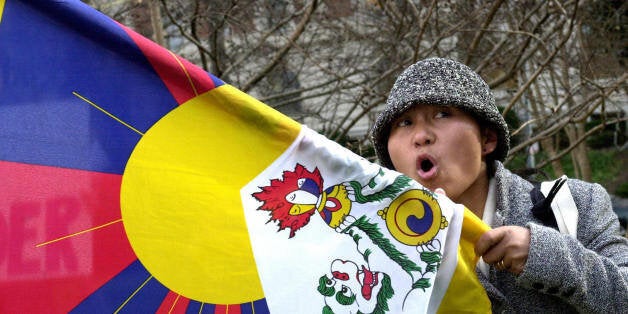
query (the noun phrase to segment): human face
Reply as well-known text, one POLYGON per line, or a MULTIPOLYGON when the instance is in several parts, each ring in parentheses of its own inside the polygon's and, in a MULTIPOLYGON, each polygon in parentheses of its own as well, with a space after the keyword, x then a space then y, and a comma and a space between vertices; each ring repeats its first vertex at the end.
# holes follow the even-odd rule
POLYGON ((399 116, 392 124, 388 143, 388 149, 391 159, 396 170, 414 179, 429 189, 443 188, 449 197, 456 202, 471 206, 483 206, 483 204, 467 204, 468 198, 479 193, 485 197, 488 190, 488 177, 486 171, 485 156, 495 149, 497 142, 496 133, 488 128, 482 131, 479 125, 472 116, 463 111, 452 107, 424 105, 416 105, 399 116))

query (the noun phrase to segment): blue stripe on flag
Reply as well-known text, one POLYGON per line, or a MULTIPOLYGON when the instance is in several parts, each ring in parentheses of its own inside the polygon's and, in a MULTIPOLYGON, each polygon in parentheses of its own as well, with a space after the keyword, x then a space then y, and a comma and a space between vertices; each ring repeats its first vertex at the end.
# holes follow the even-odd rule
POLYGON ((190 300, 186 309, 186 314, 214 314, 215 310, 215 305, 213 304, 203 303, 196 301, 190 300))
POLYGON ((21 1, 7 1, 0 26, 0 85, 2 92, 0 99, 0 160, 122 174, 129 156, 140 137, 132 128, 144 132, 160 118, 178 105, 142 53, 119 25, 95 10, 86 10, 80 1, 37 1, 37 9, 21 1))
POLYGON ((106 312, 111 313, 119 309, 121 313, 155 312, 160 306, 167 294, 169 290, 150 275, 138 259, 124 270, 93 293, 72 310, 71 313, 97 313, 106 312))
POLYGON ((267 303, 266 304, 266 299, 261 299, 250 303, 242 304, 241 309, 241 313, 244 314, 270 314, 267 303))

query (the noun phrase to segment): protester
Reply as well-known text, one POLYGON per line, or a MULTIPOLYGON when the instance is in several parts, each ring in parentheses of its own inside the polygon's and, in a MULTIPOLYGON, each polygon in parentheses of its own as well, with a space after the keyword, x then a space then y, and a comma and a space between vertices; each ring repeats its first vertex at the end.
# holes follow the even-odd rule
POLYGON ((450 199, 465 206, 493 228, 478 239, 475 252, 482 257, 476 271, 490 298, 494 312, 549 313, 579 312, 596 313, 626 313, 628 309, 628 240, 620 235, 618 218, 612 209, 609 194, 599 185, 568 178, 565 186, 569 187, 578 210, 577 238, 561 233, 553 227, 544 224, 530 211, 534 204, 531 194, 533 184, 507 170, 501 162, 507 157, 509 146, 509 130, 496 106, 494 97, 485 81, 468 67, 455 61, 441 58, 431 58, 419 62, 409 67, 399 76, 390 93, 385 109, 378 117, 371 133, 373 143, 381 164, 411 177, 429 189, 443 189, 450 199))

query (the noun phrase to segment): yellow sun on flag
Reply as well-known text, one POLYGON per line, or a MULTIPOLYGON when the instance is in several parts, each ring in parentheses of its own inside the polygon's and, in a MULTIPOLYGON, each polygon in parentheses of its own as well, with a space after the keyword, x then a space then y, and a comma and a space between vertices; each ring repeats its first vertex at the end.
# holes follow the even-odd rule
POLYGON ((300 125, 267 107, 258 105, 256 100, 227 84, 190 100, 166 115, 146 132, 134 150, 126 166, 121 187, 121 205, 124 227, 132 247, 141 262, 154 277, 170 289, 188 298, 212 304, 238 304, 260 299, 264 297, 251 247, 239 193, 240 189, 269 165, 292 143, 299 133, 300 125))

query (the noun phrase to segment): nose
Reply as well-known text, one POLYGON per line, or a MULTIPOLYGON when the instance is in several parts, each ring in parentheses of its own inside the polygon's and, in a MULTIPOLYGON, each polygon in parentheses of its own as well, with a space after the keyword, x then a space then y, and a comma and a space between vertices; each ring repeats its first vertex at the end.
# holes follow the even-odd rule
POLYGON ((425 146, 433 144, 435 140, 435 136, 431 129, 429 127, 416 125, 415 128, 413 137, 413 141, 415 146, 425 146))

